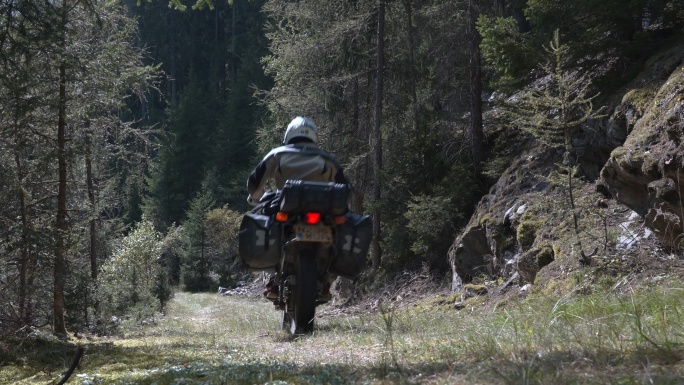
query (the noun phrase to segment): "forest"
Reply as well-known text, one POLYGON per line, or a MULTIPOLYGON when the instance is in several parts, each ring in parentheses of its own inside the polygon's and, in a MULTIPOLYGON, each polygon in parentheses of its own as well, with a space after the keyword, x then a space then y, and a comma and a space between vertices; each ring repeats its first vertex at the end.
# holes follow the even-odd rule
POLYGON ((684 0, 231 0, 0 0, 0 260, 0 335, 23 334, 32 327, 50 326, 55 335, 66 336, 68 330, 108 331, 112 317, 128 314, 141 319, 162 310, 175 291, 206 292, 234 285, 244 272, 237 255, 237 229, 247 206, 245 183, 250 171, 267 151, 281 142, 287 123, 298 114, 312 118, 320 129, 321 147, 338 156, 354 188, 351 209, 372 215, 375 234, 367 269, 383 276, 424 269, 450 276, 446 253, 456 235, 516 154, 511 141, 541 140, 566 152, 576 126, 601 115, 604 97, 635 76, 651 54, 683 36, 684 0), (551 99, 516 97, 548 75, 577 74, 566 95, 567 115, 560 133, 552 132, 559 125, 540 123, 543 115, 557 113, 561 103, 551 99))

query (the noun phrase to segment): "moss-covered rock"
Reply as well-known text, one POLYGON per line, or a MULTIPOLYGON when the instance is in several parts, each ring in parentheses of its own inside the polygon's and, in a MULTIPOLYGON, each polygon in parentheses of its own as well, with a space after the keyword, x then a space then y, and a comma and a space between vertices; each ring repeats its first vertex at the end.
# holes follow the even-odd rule
POLYGON ((537 259, 537 263, 540 269, 550 264, 555 259, 555 255, 553 247, 549 245, 543 245, 540 250, 536 257, 537 259))
POLYGON ((541 268, 550 264, 555 259, 554 250, 551 245, 541 245, 543 246, 536 247, 526 252, 519 257, 517 265, 517 269, 522 283, 534 283, 537 274, 541 268))
POLYGON ((517 228, 517 240, 521 247, 523 251, 529 250, 532 246, 536 238, 538 230, 542 227, 543 221, 541 220, 528 220, 526 221, 522 221, 517 228))

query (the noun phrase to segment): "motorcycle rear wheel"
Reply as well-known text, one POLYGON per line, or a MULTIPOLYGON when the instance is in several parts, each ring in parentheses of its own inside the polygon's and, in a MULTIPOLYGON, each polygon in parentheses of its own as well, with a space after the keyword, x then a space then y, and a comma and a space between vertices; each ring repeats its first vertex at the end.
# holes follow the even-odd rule
POLYGON ((312 332, 314 327, 315 310, 317 295, 317 284, 316 261, 312 255, 300 255, 299 264, 297 271, 297 281, 293 288, 292 311, 290 314, 283 314, 283 322, 286 322, 288 317, 290 322, 289 332, 293 335, 304 334, 312 332))
POLYGON ((281 314, 280 325, 282 329, 288 332, 290 331, 291 322, 291 314, 286 310, 282 310, 281 314))

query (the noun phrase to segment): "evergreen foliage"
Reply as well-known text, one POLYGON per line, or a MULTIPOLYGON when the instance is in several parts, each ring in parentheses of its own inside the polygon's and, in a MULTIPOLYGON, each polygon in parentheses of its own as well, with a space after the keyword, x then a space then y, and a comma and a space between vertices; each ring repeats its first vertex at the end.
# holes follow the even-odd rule
POLYGON ((551 0, 526 0, 523 7, 524 15, 511 13, 515 7, 509 6, 505 15, 490 15, 479 20, 478 27, 483 37, 482 49, 488 64, 493 71, 494 86, 525 84, 532 80, 538 63, 543 59, 539 47, 552 38, 554 31, 560 30, 567 49, 566 56, 574 68, 596 71, 600 81, 608 85, 620 83, 622 76, 630 75, 632 71, 626 71, 630 64, 638 66, 649 53, 658 48, 666 36, 674 33, 684 25, 684 0, 661 0, 657 1, 641 0, 587 0, 573 1, 551 0), (612 61, 620 62, 621 66, 611 67, 612 61))
POLYGON ((439 196, 435 197, 424 195, 414 197, 413 201, 408 203, 405 215, 412 240, 411 249, 414 253, 421 255, 427 254, 430 246, 435 244, 435 241, 444 237, 444 233, 450 235, 454 229, 451 223, 452 220, 451 215, 452 207, 451 198, 439 196), (434 230, 439 228, 439 232, 434 230))
POLYGON ((141 63, 142 51, 133 44, 135 25, 116 3, 99 1, 54 3, 42 2, 2 1, 0 59, 3 63, 0 70, 0 146, 7 151, 0 167, 9 189, 3 193, 3 230, 8 240, 2 259, 3 282, 11 283, 6 292, 19 299, 19 313, 12 310, 14 300, 3 301, 2 312, 18 322, 9 327, 43 324, 50 313, 55 321, 55 332, 64 336, 67 324, 87 321, 93 298, 88 295, 97 264, 104 256, 99 252, 105 249, 98 239, 99 229, 126 209, 125 188, 133 183, 134 175, 144 162, 145 148, 149 134, 144 127, 123 119, 134 115, 128 112, 127 96, 134 95, 139 100, 145 100, 144 92, 153 82, 156 70, 141 63), (70 309, 70 319, 65 321, 64 314, 70 309))
POLYGON ((603 107, 595 108, 594 103, 598 94, 590 95, 592 85, 591 80, 586 72, 569 70, 569 46, 560 43, 560 31, 555 31, 553 39, 546 49, 549 57, 548 61, 540 66, 546 76, 529 91, 513 99, 507 111, 512 116, 512 123, 518 125, 549 146, 562 148, 564 152, 564 159, 567 164, 572 160, 574 165, 575 154, 571 139, 585 122, 601 117, 603 107))
POLYGON ((233 210, 227 205, 222 208, 214 208, 216 202, 213 198, 207 183, 201 191, 191 202, 181 233, 182 241, 181 247, 176 249, 180 254, 181 271, 181 281, 185 290, 196 292, 214 290, 219 286, 229 287, 234 285, 242 272, 242 267, 238 254, 238 233, 243 214, 233 210))
POLYGON ((187 219, 184 223, 183 228, 183 240, 184 248, 181 255, 181 281, 185 290, 193 292, 207 291, 212 285, 210 275, 211 268, 209 258, 207 251, 207 228, 205 224, 205 216, 214 205, 214 200, 205 187, 191 200, 187 214, 187 219))
POLYGON ((200 7, 183 13, 169 8, 162 1, 141 4, 131 10, 140 17, 142 39, 152 45, 151 52, 155 60, 163 62, 162 68, 170 77, 160 88, 169 104, 162 103, 153 107, 167 114, 166 118, 160 117, 160 122, 166 125, 168 131, 154 169, 147 181, 144 211, 160 230, 184 221, 190 200, 200 191, 204 176, 211 173, 215 179, 211 187, 218 205, 229 203, 234 207, 245 209, 244 182, 254 156, 255 131, 264 108, 255 103, 253 87, 270 88, 270 79, 264 75, 260 60, 265 55, 267 43, 262 29, 265 16, 259 11, 263 1, 217 2, 208 7, 200 7))
POLYGON ((497 75, 492 82, 493 86, 510 90, 519 83, 528 80, 529 69, 535 66, 539 59, 539 50, 534 46, 535 37, 528 33, 520 33, 516 20, 512 17, 500 18, 492 18, 482 15, 478 20, 478 29, 483 37, 481 46, 483 57, 490 66, 495 69, 497 75))
POLYGON ((152 198, 147 200, 146 214, 153 216, 159 228, 163 229, 182 220, 192 198, 200 188, 202 180, 198 175, 205 175, 213 132, 217 119, 215 110, 212 106, 217 101, 207 90, 202 88, 195 78, 191 77, 188 85, 181 94, 178 103, 172 107, 169 116, 169 124, 172 131, 166 139, 161 151, 159 167, 148 187, 152 198))

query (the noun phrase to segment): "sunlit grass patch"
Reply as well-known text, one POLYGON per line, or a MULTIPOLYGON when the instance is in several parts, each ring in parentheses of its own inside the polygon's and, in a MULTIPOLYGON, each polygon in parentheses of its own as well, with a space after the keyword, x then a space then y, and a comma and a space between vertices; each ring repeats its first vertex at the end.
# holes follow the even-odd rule
POLYGON ((664 288, 643 293, 615 294, 604 293, 577 297, 538 299, 520 303, 505 310, 490 314, 473 314, 453 312, 424 312, 413 316, 413 332, 395 334, 399 362, 415 362, 422 356, 446 365, 451 362, 466 363, 464 370, 470 372, 469 368, 480 367, 478 377, 496 379, 505 383, 615 383, 642 383, 644 378, 671 383, 676 379, 684 379, 682 360, 684 349, 682 288, 664 288))

